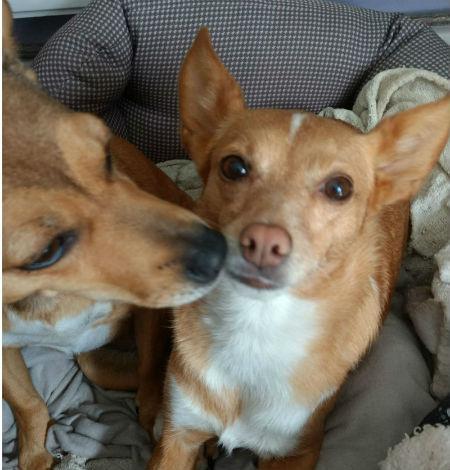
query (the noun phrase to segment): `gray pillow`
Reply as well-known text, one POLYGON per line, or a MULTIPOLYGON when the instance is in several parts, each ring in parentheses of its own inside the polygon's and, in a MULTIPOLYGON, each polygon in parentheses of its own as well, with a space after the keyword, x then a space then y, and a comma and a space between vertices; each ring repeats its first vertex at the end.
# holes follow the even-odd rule
POLYGON ((374 470, 378 468, 378 463, 386 458, 388 449, 401 441, 405 434, 409 434, 436 405, 429 391, 431 376, 424 358, 421 345, 416 336, 399 317, 392 311, 386 320, 379 337, 371 351, 344 385, 335 408, 326 422, 326 435, 317 470, 374 470))

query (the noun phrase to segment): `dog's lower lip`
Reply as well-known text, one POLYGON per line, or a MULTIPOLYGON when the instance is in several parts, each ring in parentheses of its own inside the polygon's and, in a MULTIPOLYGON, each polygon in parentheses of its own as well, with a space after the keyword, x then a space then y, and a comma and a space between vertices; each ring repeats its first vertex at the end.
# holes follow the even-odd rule
POLYGON ((228 271, 228 273, 231 277, 240 282, 253 288, 258 289, 264 289, 266 290, 275 289, 279 287, 274 284, 267 282, 262 281, 262 280, 255 277, 249 277, 237 274, 230 271, 228 271))

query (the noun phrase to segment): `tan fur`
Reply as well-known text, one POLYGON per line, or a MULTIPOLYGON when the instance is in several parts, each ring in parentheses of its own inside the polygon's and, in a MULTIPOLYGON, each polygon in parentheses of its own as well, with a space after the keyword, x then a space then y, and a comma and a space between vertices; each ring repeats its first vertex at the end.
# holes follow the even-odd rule
MULTIPOLYGON (((206 29, 202 28, 186 58, 180 76, 180 105, 183 141, 204 180, 205 188, 196 212, 224 231, 230 243, 236 245, 243 230, 249 223, 266 223, 281 227, 289 233, 293 247, 281 280, 294 296, 314 302, 319 332, 309 347, 306 356, 297 363, 290 381, 297 403, 317 408, 301 431, 301 441, 291 456, 261 462, 260 468, 310 470, 316 466, 323 436, 324 421, 347 374, 358 362, 376 335, 387 310, 402 256, 408 225, 408 201, 417 191, 436 161, 448 138, 450 130, 450 98, 414 109, 382 121, 378 127, 366 136, 345 123, 303 113, 301 125, 294 136, 290 133, 294 111, 245 108, 241 90, 214 52, 206 29), (327 200, 321 188, 331 175, 349 174, 354 184, 354 194, 345 203, 327 200), (245 159, 250 169, 249 175, 238 181, 228 181, 220 173, 220 161, 228 155, 237 155, 245 159)), ((240 390, 225 390, 223 395, 209 388, 202 379, 212 359, 209 351, 212 340, 204 324, 209 312, 206 301, 202 300, 190 306, 177 309, 174 320, 175 342, 168 373, 175 378, 177 384, 207 415, 212 415, 224 424, 231 423, 240 415, 240 390)), ((165 426, 161 442, 148 468, 154 470, 190 469, 202 437, 196 428, 175 429, 171 417, 171 395, 167 388, 165 407, 165 426)))
POLYGON ((323 435, 323 431, 326 417, 335 405, 337 395, 335 394, 319 406, 315 411, 308 422, 304 427, 302 431, 302 444, 295 455, 290 456, 278 459, 261 459, 257 467, 261 470, 286 470, 309 469, 314 469, 319 458, 323 435))
POLYGON ((152 441, 154 438, 153 429, 157 413, 161 410, 163 397, 164 379, 171 346, 171 311, 164 309, 152 312, 150 316, 145 309, 133 309, 135 339, 138 346, 138 366, 137 371, 138 387, 136 400, 139 407, 139 421, 149 435, 152 441))
MULTIPOLYGON (((102 123, 92 116, 65 112, 52 102, 47 103, 42 95, 42 120, 32 126, 32 108, 40 109, 38 99, 33 93, 33 85, 24 83, 19 90, 14 79, 6 74, 4 86, 4 190, 4 275, 3 279, 4 301, 11 303, 46 290, 80 294, 89 299, 106 298, 143 305, 161 307, 171 305, 171 296, 183 290, 185 283, 181 276, 176 243, 172 245, 166 243, 183 230, 187 233, 194 228, 195 217, 140 190, 131 181, 117 172, 112 185, 105 174, 104 162, 106 146, 109 136, 102 123), (51 272, 37 272, 24 275, 15 268, 29 261, 57 232, 72 227, 80 227, 82 239, 77 248, 77 256, 67 269, 63 261, 51 272), (19 129, 26 129, 33 146, 27 145, 25 135, 16 135, 19 129), (152 264, 140 254, 147 252, 151 246, 152 264), (88 255, 91 251, 97 253, 94 264, 88 255), (104 233, 121 234, 105 240, 104 233), (14 119, 24 127, 8 125, 14 119), (20 229, 24 224, 28 224, 27 231, 20 229), (147 288, 151 279, 152 289, 147 288), (34 128, 37 136, 31 135, 34 128)), ((37 96, 42 93, 35 89, 37 96)))
POLYGON ((189 375, 189 364, 182 364, 186 357, 180 354, 181 358, 175 352, 171 357, 168 370, 171 373, 183 390, 191 396, 195 396, 199 401, 206 412, 215 416, 222 422, 226 424, 230 424, 239 416, 240 410, 240 402, 238 390, 229 389, 215 395, 210 394, 207 388, 197 376, 196 371, 199 369, 193 368, 193 373, 189 375))
POLYGON ((195 373, 198 370, 202 370, 207 366, 209 347, 208 335, 201 322, 201 320, 197 313, 201 301, 199 301, 182 309, 176 309, 176 320, 174 323, 175 331, 184 331, 183 335, 176 334, 175 352, 171 355, 167 370, 176 377, 177 381, 185 388, 187 392, 195 396, 199 397, 206 411, 216 416, 225 422, 232 422, 239 412, 239 401, 236 391, 229 390, 218 396, 211 396, 202 382, 197 377, 195 373), (192 374, 188 373, 192 369, 192 374), (185 379, 187 374, 188 380, 185 379))
POLYGON ((19 349, 3 348, 3 396, 8 402, 13 410, 17 422, 20 453, 19 464, 20 469, 39 470, 51 468, 53 461, 52 457, 45 449, 45 439, 50 420, 49 414, 45 404, 34 388, 19 349))
POLYGON ((166 174, 152 166, 152 171, 149 171, 149 161, 136 147, 120 137, 114 136, 111 140, 110 144, 113 149, 114 162, 118 170, 129 177, 143 190, 165 200, 189 209, 193 209, 193 201, 186 193, 180 190, 166 174))
MULTIPOLYGON (((120 334, 129 323, 130 303, 139 306, 136 316, 139 364, 132 358, 126 375, 124 362, 100 350, 80 356, 80 364, 89 377, 103 386, 126 389, 139 387, 138 396, 142 411, 141 421, 151 431, 161 397, 162 375, 168 355, 169 333, 166 315, 147 310, 180 304, 184 297, 191 299, 199 296, 206 289, 187 277, 185 255, 205 226, 197 216, 173 203, 189 208, 192 203, 164 174, 153 165, 131 144, 112 136, 101 120, 89 114, 72 112, 48 97, 37 83, 35 75, 17 60, 15 44, 11 36, 12 25, 9 6, 3 2, 3 337, 11 332, 15 318, 32 327, 38 321, 47 328, 87 311, 99 302, 110 302, 111 312, 91 326, 110 325, 110 339, 120 334), (69 230, 76 232, 76 242, 58 262, 44 269, 30 270, 25 266, 38 259, 54 238, 69 230), (107 154, 111 155, 113 169, 109 168, 107 154), (147 397, 148 389, 154 394, 147 397)), ((19 429, 19 465, 22 470, 42 470, 50 468, 52 460, 44 445, 49 418, 47 409, 32 385, 17 344, 13 342, 4 351, 4 397, 12 407, 19 429)))
POLYGON ((200 446, 211 438, 211 435, 193 430, 186 430, 174 433, 166 432, 164 433, 161 440, 153 453, 152 458, 148 466, 148 470, 156 470, 161 468, 165 468, 173 470, 185 470, 193 467, 196 461, 198 454, 198 450, 200 446))

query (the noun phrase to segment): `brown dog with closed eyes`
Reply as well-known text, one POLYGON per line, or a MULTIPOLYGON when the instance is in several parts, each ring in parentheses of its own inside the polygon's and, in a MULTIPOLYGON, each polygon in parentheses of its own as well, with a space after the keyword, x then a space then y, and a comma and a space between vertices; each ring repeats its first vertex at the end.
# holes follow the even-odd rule
MULTIPOLYGON (((45 450, 45 438, 50 419, 46 406, 34 388, 19 349, 27 345, 50 346, 74 355, 93 350, 113 339, 123 328, 134 304, 140 307, 137 321, 148 323, 138 329, 140 370, 147 381, 138 393, 149 429, 156 410, 153 406, 159 399, 162 366, 166 352, 167 334, 161 325, 166 321, 164 314, 146 310, 183 304, 199 298, 211 288, 223 264, 226 248, 222 235, 206 227, 197 216, 173 203, 190 207, 190 200, 163 174, 130 144, 112 136, 103 123, 92 115, 72 112, 49 98, 40 88, 31 72, 18 62, 11 36, 11 18, 8 6, 3 3, 3 368, 3 392, 15 415, 19 431, 19 467, 23 470, 48 470, 52 465, 52 456, 45 450)), ((80 355, 80 363, 89 376, 102 385, 117 388, 133 388, 138 385, 135 373, 120 375, 97 367, 102 353, 80 355)))

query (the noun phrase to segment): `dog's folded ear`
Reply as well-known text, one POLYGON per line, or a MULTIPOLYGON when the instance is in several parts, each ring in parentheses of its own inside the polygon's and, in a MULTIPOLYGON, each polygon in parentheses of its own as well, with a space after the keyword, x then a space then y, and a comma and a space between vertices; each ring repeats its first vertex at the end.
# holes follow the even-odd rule
POLYGON ((244 108, 244 101, 240 87, 222 63, 212 47, 207 28, 201 28, 181 68, 179 84, 180 110, 182 125, 182 140, 187 150, 197 165, 200 175, 205 179, 208 172, 208 161, 201 161, 208 155, 207 148, 213 134, 226 118, 244 108))
POLYGON ((420 106, 385 119, 367 136, 370 140, 370 144, 375 151, 375 188, 372 201, 372 207, 376 210, 384 206, 400 201, 409 199, 417 193, 426 177, 436 163, 448 140, 450 131, 450 95, 442 100, 420 106))
POLYGON ((103 175, 104 169, 104 162, 107 154, 108 146, 112 134, 102 120, 95 116, 87 113, 77 112, 65 112, 59 118, 54 130, 54 135, 60 151, 64 156, 64 158, 70 168, 72 176, 75 180, 81 179, 85 182, 93 182, 92 192, 96 190, 95 183, 99 175, 103 175))

